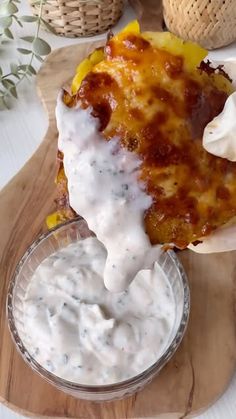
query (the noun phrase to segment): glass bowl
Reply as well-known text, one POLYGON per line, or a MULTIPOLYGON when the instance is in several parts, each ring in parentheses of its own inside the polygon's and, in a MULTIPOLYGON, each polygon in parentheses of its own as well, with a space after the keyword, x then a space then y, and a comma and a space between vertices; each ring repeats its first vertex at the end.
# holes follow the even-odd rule
POLYGON ((86 223, 83 219, 79 218, 59 226, 40 236, 27 250, 18 264, 9 285, 7 300, 7 311, 9 328, 14 342, 21 355, 27 364, 43 378, 59 389, 75 397, 95 401, 106 401, 118 399, 126 397, 140 390, 156 376, 173 355, 178 347, 184 335, 188 321, 190 305, 190 297, 188 284, 186 275, 183 268, 176 255, 173 251, 163 251, 157 261, 168 278, 173 291, 176 305, 176 310, 175 323, 166 349, 162 356, 151 366, 138 375, 128 380, 113 384, 105 385, 82 385, 68 381, 55 375, 44 368, 31 356, 24 344, 26 337, 22 320, 22 309, 24 297, 29 283, 34 272, 38 265, 47 257, 59 249, 64 247, 71 243, 93 235, 86 223))

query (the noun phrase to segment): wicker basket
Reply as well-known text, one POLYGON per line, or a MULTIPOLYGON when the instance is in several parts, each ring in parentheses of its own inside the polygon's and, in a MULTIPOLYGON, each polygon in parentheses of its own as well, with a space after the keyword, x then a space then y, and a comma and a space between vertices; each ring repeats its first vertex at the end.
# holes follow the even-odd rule
MULTIPOLYGON (((124 4, 124 0, 47 0, 45 5, 43 7, 43 13, 42 17, 52 26, 58 35, 69 37, 92 36, 106 31, 116 23, 122 14, 124 4)), ((39 10, 39 6, 34 4, 34 0, 29 0, 34 14, 38 16, 39 10)))
POLYGON ((207 49, 212 49, 228 45, 236 39, 236 0, 163 0, 163 10, 165 22, 169 30, 182 38, 186 40, 191 40, 200 44, 207 49))

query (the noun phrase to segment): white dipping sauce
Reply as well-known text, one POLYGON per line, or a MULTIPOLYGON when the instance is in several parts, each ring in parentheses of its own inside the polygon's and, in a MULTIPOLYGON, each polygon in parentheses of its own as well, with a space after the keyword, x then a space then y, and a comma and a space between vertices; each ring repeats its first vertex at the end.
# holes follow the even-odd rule
POLYGON ((160 251, 160 246, 152 246, 145 232, 143 223, 144 211, 150 207, 152 200, 144 191, 142 183, 138 181, 140 161, 137 155, 126 150, 118 148, 118 139, 106 141, 98 130, 99 120, 91 116, 91 108, 81 110, 79 102, 75 108, 68 108, 59 96, 57 103, 56 113, 59 136, 58 146, 64 155, 64 167, 68 182, 70 204, 73 209, 86 220, 90 228, 104 245, 108 253, 104 271, 104 281, 107 288, 115 292, 125 290, 140 269, 151 268, 160 251))
POLYGON ((60 377, 76 383, 93 385, 113 383, 127 379, 140 373, 157 361, 168 345, 172 336, 175 319, 175 303, 171 288, 167 278, 157 263, 152 270, 146 270, 140 271, 127 290, 120 293, 111 293, 104 287, 103 274, 107 254, 103 245, 94 236, 68 246, 46 258, 37 268, 30 282, 24 302, 24 326, 26 336, 22 339, 30 354, 46 369, 60 377))
POLYGON ((143 221, 144 212, 151 204, 152 200, 145 192, 142 183, 138 180, 141 161, 137 155, 119 147, 118 138, 106 141, 98 131, 99 121, 91 115, 91 109, 68 108, 59 97, 56 112, 59 135, 59 149, 64 153, 64 167, 68 182, 70 204, 75 211, 86 219, 90 229, 96 233, 97 238, 91 237, 70 245, 47 258, 37 267, 27 290, 23 308, 25 336, 23 341, 31 355, 45 368, 60 377, 76 383, 95 385, 116 383, 137 375, 157 361, 168 346, 172 337, 175 320, 175 301, 168 279, 156 262, 160 252, 160 246, 151 246, 149 239, 144 230, 143 221))

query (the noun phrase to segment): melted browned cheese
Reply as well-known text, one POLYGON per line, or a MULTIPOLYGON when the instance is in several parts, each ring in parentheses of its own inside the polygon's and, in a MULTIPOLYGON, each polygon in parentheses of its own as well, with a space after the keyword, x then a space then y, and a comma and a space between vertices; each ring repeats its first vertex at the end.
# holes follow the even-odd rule
POLYGON ((66 93, 64 99, 70 107, 79 101, 84 109, 91 105, 93 115, 99 118, 101 130, 107 140, 115 136, 119 136, 121 146, 137 153, 142 161, 140 178, 145 184, 146 192, 152 196, 154 202, 146 212, 144 218, 145 229, 152 243, 172 243, 181 248, 185 248, 190 242, 194 242, 226 223, 236 215, 236 164, 209 154, 202 148, 202 136, 205 125, 222 111, 228 94, 224 91, 216 88, 212 81, 209 67, 206 63, 197 71, 191 73, 185 70, 183 58, 153 47, 148 40, 136 35, 128 35, 121 41, 110 39, 105 47, 106 59, 101 62, 84 79, 77 94, 70 98, 66 93))

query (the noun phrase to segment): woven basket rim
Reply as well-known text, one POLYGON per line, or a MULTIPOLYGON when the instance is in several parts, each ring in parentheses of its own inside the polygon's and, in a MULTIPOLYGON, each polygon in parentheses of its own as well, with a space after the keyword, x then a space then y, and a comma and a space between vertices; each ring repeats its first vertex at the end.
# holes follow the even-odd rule
MULTIPOLYGON (((50 3, 45 3, 43 10, 43 17, 54 29, 58 35, 73 37, 80 36, 91 36, 106 32, 108 30, 117 22, 122 14, 124 6, 124 0, 67 0, 67 4, 64 0, 50 0, 50 3)), ((38 5, 33 4, 33 0, 29 0, 34 15, 39 14, 39 9, 38 5)))

